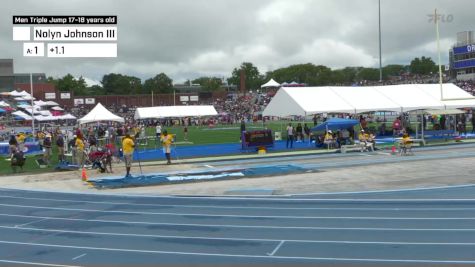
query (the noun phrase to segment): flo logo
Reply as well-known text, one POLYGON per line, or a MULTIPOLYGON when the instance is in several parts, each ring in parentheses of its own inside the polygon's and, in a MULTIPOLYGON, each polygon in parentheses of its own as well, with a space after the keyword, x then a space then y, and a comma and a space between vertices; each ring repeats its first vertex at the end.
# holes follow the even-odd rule
POLYGON ((450 23, 454 20, 454 16, 451 14, 439 14, 433 13, 435 14, 428 14, 428 22, 430 23, 434 23, 438 21, 440 24, 440 22, 445 23, 450 23))

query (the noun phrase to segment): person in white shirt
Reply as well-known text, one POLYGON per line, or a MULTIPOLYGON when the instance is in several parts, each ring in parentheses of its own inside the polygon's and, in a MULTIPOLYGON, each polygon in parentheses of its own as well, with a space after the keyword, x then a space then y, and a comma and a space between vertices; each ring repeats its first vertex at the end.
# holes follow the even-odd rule
POLYGON ((159 138, 160 138, 161 132, 162 132, 162 128, 160 124, 157 124, 156 129, 156 137, 159 138))
POLYGON ((158 147, 160 146, 160 142, 159 142, 161 138, 162 131, 162 127, 160 123, 157 123, 156 128, 156 146, 158 147))
POLYGON ((293 148, 294 133, 294 129, 290 122, 286 128, 287 132, 287 137, 286 148, 289 148, 289 142, 290 144, 290 148, 293 148))

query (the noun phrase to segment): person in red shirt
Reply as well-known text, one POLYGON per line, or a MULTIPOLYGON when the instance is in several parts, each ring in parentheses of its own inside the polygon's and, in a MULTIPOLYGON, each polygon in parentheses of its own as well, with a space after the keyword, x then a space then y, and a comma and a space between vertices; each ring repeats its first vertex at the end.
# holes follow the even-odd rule
POLYGON ((399 117, 397 117, 394 121, 392 126, 393 130, 393 136, 394 136, 398 135, 401 129, 401 121, 399 117))

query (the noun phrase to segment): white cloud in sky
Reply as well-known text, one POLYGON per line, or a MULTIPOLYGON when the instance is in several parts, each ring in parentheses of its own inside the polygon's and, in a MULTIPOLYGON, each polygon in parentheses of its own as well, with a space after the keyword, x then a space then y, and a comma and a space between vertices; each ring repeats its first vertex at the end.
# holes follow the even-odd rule
MULTIPOLYGON (((299 63, 310 63, 336 68, 351 66, 378 67, 378 25, 377 0, 262 0, 258 1, 250 0, 233 1, 229 0, 159 0, 155 1, 139 0, 66 1, 54 0, 3 0, 0 10, 0 58, 14 58, 16 72, 44 72, 49 76, 57 77, 70 73, 76 77, 84 76, 94 83, 101 80, 103 75, 113 72, 136 76, 144 80, 162 72, 178 82, 203 76, 229 77, 233 69, 243 62, 252 62, 262 72, 299 63), (76 14, 85 15, 109 14, 118 16, 118 59, 99 58, 66 59, 54 58, 26 58, 22 56, 22 43, 12 41, 12 31, 11 16, 21 14, 50 15, 76 14)), ((413 57, 427 56, 437 60, 434 24, 429 22, 429 16, 436 6, 440 13, 447 16, 452 15, 453 21, 440 24, 442 59, 445 65, 448 61, 448 50, 455 43, 457 31, 475 30, 474 12, 475 1, 471 0, 401 0, 397 1, 381 0, 383 64, 408 64, 413 57)))

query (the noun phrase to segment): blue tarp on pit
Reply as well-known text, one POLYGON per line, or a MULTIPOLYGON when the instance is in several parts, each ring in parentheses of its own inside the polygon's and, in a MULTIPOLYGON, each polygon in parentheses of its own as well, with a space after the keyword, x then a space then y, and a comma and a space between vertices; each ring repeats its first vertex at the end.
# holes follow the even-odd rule
POLYGON ((360 123, 358 122, 360 121, 353 119, 333 118, 331 118, 321 124, 316 126, 316 127, 311 128, 311 131, 315 132, 318 131, 325 131, 326 129, 334 131, 342 129, 345 129, 350 128, 360 123))
POLYGON ((89 183, 96 188, 118 188, 144 186, 167 184, 208 180, 235 179, 246 177, 248 178, 253 177, 270 176, 292 174, 313 172, 318 170, 289 164, 289 165, 264 166, 258 167, 229 169, 212 171, 207 171, 167 174, 154 174, 142 175, 133 177, 115 178, 114 177, 89 180, 89 183))

